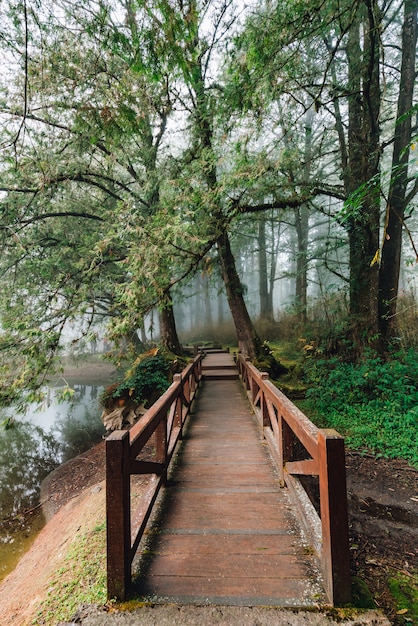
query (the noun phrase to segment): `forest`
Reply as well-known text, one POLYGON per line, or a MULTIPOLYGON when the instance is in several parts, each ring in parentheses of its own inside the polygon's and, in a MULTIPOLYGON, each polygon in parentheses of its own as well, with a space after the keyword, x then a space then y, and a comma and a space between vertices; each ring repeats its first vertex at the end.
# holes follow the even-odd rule
MULTIPOLYGON (((268 360, 271 375, 319 427, 335 428, 345 437, 351 463, 385 460, 383 484, 395 465, 411 490, 418 466, 418 273, 418 165, 417 0, 84 0, 10 0, 0 3, 0 410, 12 406, 15 412, 43 399, 45 384, 69 353, 105 351, 116 365, 137 363, 138 356, 158 344, 169 357, 183 359, 184 345, 213 341, 238 349, 263 370, 268 360)), ((418 620, 416 560, 397 555, 395 585, 401 576, 409 604, 396 604, 397 625, 418 620)), ((150 368, 154 388, 163 389, 162 371, 150 368)), ((0 414, 0 429, 11 429, 14 419, 0 414)), ((368 584, 380 579, 371 563, 368 584)), ((123 383, 130 393, 130 378, 123 383)))
POLYGON ((71 328, 71 343, 105 340, 133 355, 154 336, 171 352, 180 355, 184 341, 205 333, 221 337, 230 323, 239 349, 252 360, 260 356, 263 342, 279 338, 303 343, 304 350, 351 365, 373 357, 385 364, 416 347, 416 198, 418 190, 416 144, 418 112, 416 83, 417 7, 415 0, 304 1, 160 0, 89 1, 85 3, 12 1, 1 5, 0 169, 0 276, 2 297, 0 303, 0 401, 4 405, 20 401, 24 392, 33 401, 46 375, 58 364, 64 338, 71 328))

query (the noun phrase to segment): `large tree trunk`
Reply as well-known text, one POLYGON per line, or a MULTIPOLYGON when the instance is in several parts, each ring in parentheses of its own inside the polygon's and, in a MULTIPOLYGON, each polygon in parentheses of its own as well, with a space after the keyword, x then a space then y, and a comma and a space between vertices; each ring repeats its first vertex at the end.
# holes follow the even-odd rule
POLYGON ((210 287, 207 273, 205 271, 201 276, 201 281, 203 289, 204 305, 204 313, 205 311, 204 319, 204 323, 207 330, 212 336, 213 332, 213 318, 211 304, 210 291, 210 287))
POLYGON ((260 309, 260 317, 270 320, 273 320, 273 309, 272 292, 269 287, 267 261, 266 238, 266 218, 261 214, 258 224, 258 249, 259 271, 259 287, 260 309))
POLYGON ((406 193, 408 173, 409 147, 411 140, 411 111, 413 100, 417 38, 417 0, 405 0, 404 7, 404 18, 402 36, 402 56, 397 115, 392 162, 392 174, 387 206, 386 220, 379 277, 379 315, 380 331, 385 347, 397 334, 397 302, 402 246, 403 221, 406 204, 406 193))
POLYGON ((308 258, 308 224, 309 216, 307 207, 302 205, 295 212, 295 224, 297 241, 296 242, 296 270, 295 293, 295 305, 299 321, 303 324, 307 322, 307 280, 308 258))
POLYGON ((379 173, 379 125, 380 103, 379 70, 379 23, 375 21, 379 11, 373 0, 365 0, 365 14, 351 27, 347 50, 349 69, 349 117, 348 144, 348 194, 357 193, 356 205, 351 211, 348 224, 350 263, 350 314, 355 348, 361 351, 365 345, 376 345, 378 334, 378 263, 374 262, 379 245, 380 198, 379 173), (361 25, 363 25, 363 53, 360 44, 361 25))
POLYGON ((255 359, 259 354, 261 342, 255 330, 249 315, 243 296, 242 285, 236 270, 235 261, 231 249, 228 233, 224 231, 217 241, 218 252, 221 266, 222 275, 226 291, 228 301, 236 330, 239 349, 243 354, 251 359, 255 359))
POLYGON ((159 313, 160 335, 162 344, 168 351, 178 355, 182 355, 182 348, 177 333, 174 314, 173 307, 169 294, 166 294, 160 308, 159 313))
MULTIPOLYGON (((297 238, 296 288, 295 289, 295 300, 296 308, 299 320, 302 324, 306 324, 307 320, 307 300, 308 278, 308 242, 309 220, 309 209, 305 204, 296 209, 295 214, 295 223, 297 238)), ((303 180, 305 185, 309 184, 311 178, 312 160, 312 137, 313 111, 312 107, 307 112, 305 118, 305 135, 304 158, 303 180)))
MULTIPOLYGON (((196 0, 191 0, 187 14, 187 24, 189 35, 186 45, 186 50, 188 58, 187 69, 184 76, 194 99, 193 124, 191 134, 194 154, 203 158, 202 176, 213 199, 219 198, 219 187, 217 178, 216 163, 213 153, 213 115, 212 98, 205 85, 206 68, 202 53, 203 41, 199 41, 199 15, 198 4, 196 0)), ((238 276, 226 228, 226 223, 221 204, 216 203, 210 208, 213 222, 223 233, 217 241, 217 245, 227 297, 236 330, 239 347, 243 353, 251 358, 255 358, 259 351, 260 342, 254 329, 243 298, 241 283, 238 276)))

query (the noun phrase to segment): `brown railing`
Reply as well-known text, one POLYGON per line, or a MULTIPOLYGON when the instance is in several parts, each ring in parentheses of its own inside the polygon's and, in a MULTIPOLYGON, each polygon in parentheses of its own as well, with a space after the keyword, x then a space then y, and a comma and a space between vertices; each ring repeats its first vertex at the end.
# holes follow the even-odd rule
POLYGON ((170 387, 150 408, 129 431, 115 431, 106 439, 106 506, 107 528, 107 592, 109 598, 125 599, 131 583, 132 562, 161 487, 165 482, 168 468, 178 441, 181 439, 183 426, 190 411, 190 406, 202 376, 201 355, 198 355, 190 365, 185 368, 181 374, 176 374, 170 387), (131 514, 131 478, 132 474, 151 474, 147 495, 141 496, 141 503, 135 512, 131 514), (150 441, 153 436, 154 459, 141 460, 140 455, 144 448, 150 441))
POLYGON ((282 393, 271 382, 267 373, 262 373, 239 354, 237 360, 238 369, 261 428, 277 467, 280 479, 288 488, 294 504, 300 512, 300 517, 317 558, 324 580, 325 588, 329 601, 336 605, 342 605, 350 602, 351 598, 346 479, 344 440, 335 430, 319 429, 282 393))

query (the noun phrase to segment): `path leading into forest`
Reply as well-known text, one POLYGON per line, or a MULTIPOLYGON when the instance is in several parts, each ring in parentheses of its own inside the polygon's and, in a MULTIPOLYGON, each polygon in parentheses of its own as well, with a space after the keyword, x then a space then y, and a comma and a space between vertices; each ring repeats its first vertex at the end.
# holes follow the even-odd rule
POLYGON ((293 511, 286 488, 281 488, 266 447, 262 442, 256 422, 231 355, 227 353, 207 354, 203 362, 203 383, 194 404, 189 426, 181 450, 177 468, 165 491, 163 510, 158 521, 158 532, 146 551, 153 555, 135 588, 135 594, 159 603, 174 602, 188 604, 219 604, 248 606, 315 607, 326 602, 320 574, 315 565, 313 552, 304 542, 300 524, 293 511))

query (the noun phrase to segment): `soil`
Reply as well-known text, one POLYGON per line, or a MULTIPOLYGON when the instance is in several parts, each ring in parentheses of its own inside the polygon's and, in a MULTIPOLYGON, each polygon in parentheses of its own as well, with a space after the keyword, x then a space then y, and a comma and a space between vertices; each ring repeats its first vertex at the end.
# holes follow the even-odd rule
MULTIPOLYGON (((396 571, 408 576, 418 571, 418 471, 401 460, 380 459, 347 451, 347 477, 352 573, 366 582, 377 608, 382 610, 393 624, 396 620, 396 609, 387 582, 391 572, 396 571)), ((32 547, 0 587, 0 613, 2 626, 20 626, 29 623, 39 602, 47 596, 48 577, 59 568, 65 553, 64 546, 70 543, 80 528, 92 528, 105 518, 104 489, 105 467, 105 443, 101 442, 90 450, 62 465, 49 476, 43 484, 41 497, 47 522, 32 547)), ((300 623, 294 618, 278 618, 278 613, 271 616, 273 621, 265 622, 262 616, 244 617, 244 612, 227 622, 228 611, 233 611, 233 607, 223 607, 224 617, 211 606, 207 618, 195 623, 204 624, 290 624, 300 623)), ((145 622, 138 620, 129 624, 195 624, 192 616, 188 622, 185 618, 186 607, 173 607, 169 616, 162 615, 164 608, 147 617, 145 622), (174 611, 178 617, 173 620, 174 611)), ((104 619, 103 607, 85 607, 84 615, 74 619, 73 624, 128 624, 121 618, 120 622, 104 619)), ((355 624, 383 624, 372 616, 368 622, 357 620, 355 624)), ((104 365, 98 376, 111 373, 108 363, 104 365)), ((318 624, 336 624, 323 618, 318 624)), ((138 493, 145 485, 137 484, 138 493)), ((307 618, 304 624, 313 623, 307 618)))
POLYGON ((347 456, 347 480, 350 534, 350 542, 352 550, 352 573, 365 581, 369 588, 376 606, 382 608, 393 623, 396 619, 396 609, 388 585, 388 579, 393 572, 399 572, 408 577, 418 572, 418 471, 401 460, 376 459, 348 451, 347 456))

